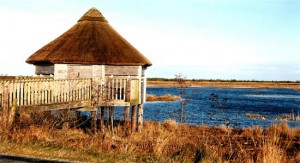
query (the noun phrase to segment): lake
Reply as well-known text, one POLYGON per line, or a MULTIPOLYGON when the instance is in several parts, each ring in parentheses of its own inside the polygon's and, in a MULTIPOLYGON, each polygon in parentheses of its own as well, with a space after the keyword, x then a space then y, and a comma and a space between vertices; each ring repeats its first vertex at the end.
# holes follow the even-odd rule
MULTIPOLYGON (((293 113, 298 116, 300 109, 300 90, 275 88, 277 89, 235 88, 225 88, 203 87, 189 87, 185 89, 186 94, 185 96, 188 101, 184 108, 185 118, 185 123, 193 125, 198 125, 205 124, 211 126, 215 125, 216 126, 226 123, 233 128, 239 128, 258 125, 259 126, 266 127, 272 124, 276 124, 281 122, 275 118, 278 117, 293 113), (254 114, 258 114, 266 119, 264 120, 261 118, 251 118, 246 116, 247 113, 254 114), (210 98, 212 93, 217 95, 219 103, 213 102, 210 98), (222 102, 223 98, 227 101, 222 102), (221 109, 217 107, 222 105, 221 109), (229 118, 225 121, 226 117, 229 118)), ((181 107, 181 101, 177 101, 173 102, 146 102, 144 108, 144 120, 162 122, 168 119, 174 119, 178 122, 180 117, 179 110, 181 107)), ((168 93, 174 95, 180 95, 180 91, 178 88, 170 87, 147 87, 147 94, 163 95, 168 93)), ((123 119, 123 108, 116 108, 116 118, 123 119)), ((289 127, 300 127, 300 122, 292 121, 288 121, 289 127)))

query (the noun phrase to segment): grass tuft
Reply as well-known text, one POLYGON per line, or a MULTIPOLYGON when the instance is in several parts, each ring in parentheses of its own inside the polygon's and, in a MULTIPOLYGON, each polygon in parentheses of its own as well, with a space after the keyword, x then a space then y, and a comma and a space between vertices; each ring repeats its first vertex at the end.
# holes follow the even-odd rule
POLYGON ((153 101, 174 101, 181 100, 181 97, 180 96, 170 95, 172 94, 167 94, 160 96, 153 95, 151 94, 147 94, 146 97, 146 101, 150 101, 148 102, 153 101))

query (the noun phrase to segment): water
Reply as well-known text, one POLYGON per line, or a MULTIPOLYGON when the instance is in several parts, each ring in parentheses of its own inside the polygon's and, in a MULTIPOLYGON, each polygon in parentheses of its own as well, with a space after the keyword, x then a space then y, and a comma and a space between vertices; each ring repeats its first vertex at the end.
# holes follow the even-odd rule
MULTIPOLYGON (((186 98, 188 102, 184 109, 185 111, 186 123, 189 124, 196 125, 205 124, 210 126, 223 124, 229 122, 230 127, 237 128, 259 125, 258 126, 266 127, 272 124, 280 123, 281 122, 275 119, 276 117, 289 114, 294 111, 296 117, 300 111, 300 90, 284 89, 270 89, 236 88, 222 88, 200 87, 190 87, 186 89, 186 98), (228 102, 221 102, 224 113, 221 109, 210 107, 214 103, 208 99, 211 93, 217 94, 220 101, 225 98, 227 98, 228 102), (245 113, 259 114, 266 118, 266 120, 262 120, 261 118, 257 118, 257 119, 246 117, 245 113), (224 121, 224 117, 228 117, 229 121, 224 121)), ((148 120, 161 122, 171 118, 179 121, 179 111, 182 101, 177 101, 173 102, 146 102, 144 108, 144 119, 148 120)), ((180 92, 177 88, 172 87, 147 87, 147 94, 162 95, 167 93, 179 96, 180 92)), ((122 119, 123 115, 123 108, 116 108, 116 118, 122 119)), ((292 121, 288 121, 288 124, 292 127, 300 127, 300 122, 292 121)))

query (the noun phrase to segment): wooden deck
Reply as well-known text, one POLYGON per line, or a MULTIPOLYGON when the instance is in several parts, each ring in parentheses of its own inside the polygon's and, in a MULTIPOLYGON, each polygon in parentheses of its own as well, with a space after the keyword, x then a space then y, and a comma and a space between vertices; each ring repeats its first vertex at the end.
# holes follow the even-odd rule
POLYGON ((141 79, 134 77, 104 77, 106 78, 82 79, 75 79, 55 80, 51 78, 38 78, 3 80, 5 79, 0 80, 0 108, 5 107, 12 108, 10 107, 15 106, 21 110, 29 110, 33 108, 44 110, 79 108, 90 106, 128 106, 140 103, 140 97, 141 89, 139 85, 141 79))

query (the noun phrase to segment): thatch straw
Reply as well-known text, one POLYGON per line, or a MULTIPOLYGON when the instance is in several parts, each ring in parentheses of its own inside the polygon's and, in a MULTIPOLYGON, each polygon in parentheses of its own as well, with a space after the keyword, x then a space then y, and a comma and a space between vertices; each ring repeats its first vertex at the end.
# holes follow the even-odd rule
POLYGON ((27 63, 36 64, 46 63, 55 64, 83 64, 106 65, 122 65, 127 66, 131 65, 142 66, 150 66, 152 63, 119 34, 109 25, 107 21, 97 9, 93 8, 86 12, 75 25, 63 34, 34 53, 26 61, 27 63))

